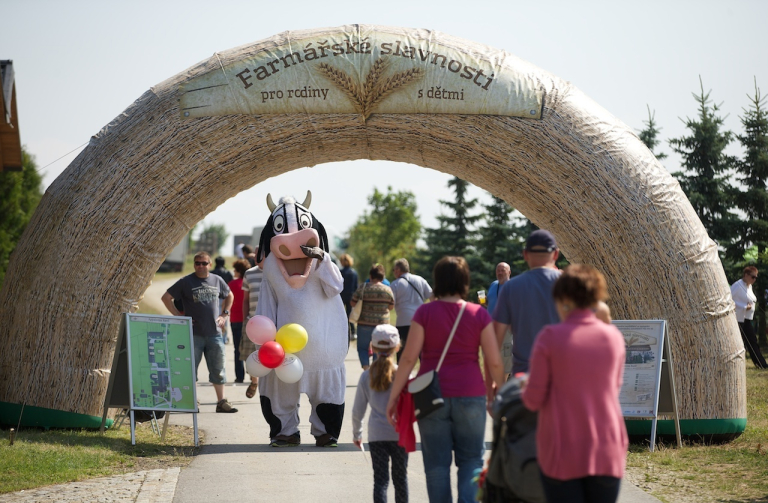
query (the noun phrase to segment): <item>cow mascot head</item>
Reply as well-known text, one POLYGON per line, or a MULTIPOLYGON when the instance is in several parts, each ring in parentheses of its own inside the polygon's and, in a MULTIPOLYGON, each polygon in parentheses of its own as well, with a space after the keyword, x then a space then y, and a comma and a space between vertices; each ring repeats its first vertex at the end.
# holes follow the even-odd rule
POLYGON ((274 253, 278 267, 285 280, 291 288, 298 289, 305 285, 310 274, 313 259, 323 260, 325 252, 329 252, 328 240, 326 232, 323 226, 308 209, 311 203, 311 192, 307 190, 307 195, 303 203, 299 204, 293 197, 286 196, 280 198, 278 204, 274 203, 270 193, 267 197, 267 204, 271 212, 270 216, 260 238, 257 262, 261 263, 270 253, 274 253))

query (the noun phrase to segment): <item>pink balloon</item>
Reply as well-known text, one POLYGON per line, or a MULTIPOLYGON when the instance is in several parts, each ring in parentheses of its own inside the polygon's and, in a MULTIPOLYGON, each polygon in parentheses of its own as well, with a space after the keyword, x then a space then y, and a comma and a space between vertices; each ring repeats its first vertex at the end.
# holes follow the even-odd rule
POLYGON ((246 326, 246 333, 249 339, 255 344, 262 345, 270 341, 274 341, 276 337, 276 327, 272 320, 262 315, 256 315, 249 320, 246 326))

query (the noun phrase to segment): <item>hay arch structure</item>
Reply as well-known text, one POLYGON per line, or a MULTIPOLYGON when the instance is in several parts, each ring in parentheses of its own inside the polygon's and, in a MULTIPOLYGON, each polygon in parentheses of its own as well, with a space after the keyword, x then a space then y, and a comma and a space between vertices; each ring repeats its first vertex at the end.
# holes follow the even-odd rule
MULTIPOLYGON (((489 115, 372 113, 366 122, 353 113, 240 114, 183 120, 179 112, 179 85, 217 68, 270 49, 298 37, 324 36, 330 29, 283 33, 259 42, 220 53, 153 87, 98 133, 46 193, 13 256, 0 297, 2 320, 0 327, 0 402, 100 417, 121 313, 133 310, 165 256, 186 233, 212 209, 245 188, 294 169, 330 162, 360 159, 386 160, 409 163, 459 176, 507 201, 539 226, 552 230, 570 261, 596 264, 608 276, 615 319, 667 319, 682 419, 694 422, 696 433, 742 432, 746 421, 745 360, 728 285, 715 247, 679 186, 631 130, 568 83, 506 53, 498 65, 513 66, 535 82, 545 95, 541 120, 489 115)), ((357 25, 332 29, 359 30, 435 41, 474 58, 500 53, 487 47, 431 31, 357 25)))

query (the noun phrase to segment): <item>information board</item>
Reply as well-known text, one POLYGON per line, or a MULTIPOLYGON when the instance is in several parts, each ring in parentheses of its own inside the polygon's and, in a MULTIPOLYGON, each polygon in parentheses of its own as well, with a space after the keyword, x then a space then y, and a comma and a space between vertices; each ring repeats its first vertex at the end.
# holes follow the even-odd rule
POLYGON ((661 320, 638 321, 632 320, 626 321, 615 320, 614 324, 624 335, 626 347, 626 354, 623 384, 620 395, 620 403, 624 417, 655 417, 657 413, 659 383, 661 375, 665 328, 665 321, 661 320))
POLYGON ((194 349, 191 318, 185 317, 127 314, 126 330, 128 354, 130 408, 136 410, 160 410, 184 412, 197 412, 195 380, 194 349))
POLYGON ((670 347, 667 338, 666 320, 614 320, 613 324, 623 333, 626 347, 626 354, 622 388, 620 392, 619 400, 623 416, 630 418, 652 418, 650 450, 654 450, 656 435, 657 418, 661 414, 671 414, 674 418, 678 446, 682 446, 680 435, 678 414, 670 347))

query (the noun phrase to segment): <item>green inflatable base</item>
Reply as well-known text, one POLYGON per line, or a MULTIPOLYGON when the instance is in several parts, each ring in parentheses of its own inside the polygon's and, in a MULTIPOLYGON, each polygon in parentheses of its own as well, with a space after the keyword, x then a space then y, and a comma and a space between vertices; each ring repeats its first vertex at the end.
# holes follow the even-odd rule
MULTIPOLYGON (((725 441, 734 439, 743 433, 746 428, 747 418, 729 418, 727 419, 686 419, 680 420, 680 431, 682 436, 725 441)), ((637 420, 631 419, 625 419, 628 434, 630 438, 645 437, 650 437, 652 425, 652 420, 648 419, 637 420)), ((657 436, 675 436, 675 426, 673 420, 657 420, 657 436)))
MULTIPOLYGON (((20 424, 19 417, 22 412, 22 405, 4 402, 0 402, 0 424, 9 427, 23 426, 28 427, 35 427, 47 429, 54 428, 79 429, 100 429, 102 417, 31 406, 24 406, 20 424)), ((113 419, 107 419, 105 426, 107 428, 112 427, 113 419)))

